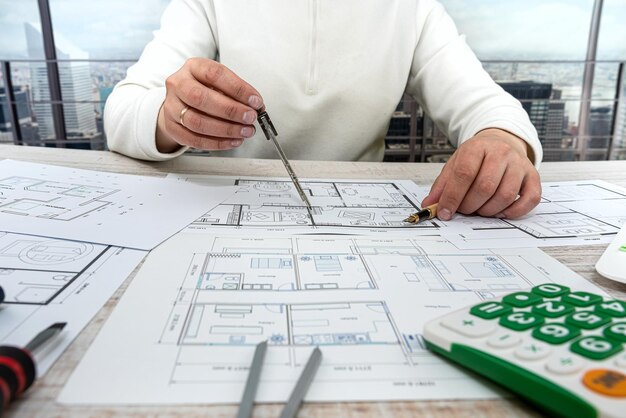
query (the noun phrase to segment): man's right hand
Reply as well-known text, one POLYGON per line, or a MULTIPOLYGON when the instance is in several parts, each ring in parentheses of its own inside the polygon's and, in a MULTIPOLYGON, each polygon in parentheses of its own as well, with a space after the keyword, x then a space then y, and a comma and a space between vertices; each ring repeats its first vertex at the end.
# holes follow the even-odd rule
POLYGON ((191 58, 175 73, 166 79, 166 98, 159 111, 156 136, 157 150, 166 153, 173 152, 182 145, 205 150, 226 150, 240 146, 245 138, 252 137, 255 133, 254 123, 257 117, 257 110, 263 108, 263 100, 257 90, 251 86, 223 65, 213 60, 202 58, 191 58))

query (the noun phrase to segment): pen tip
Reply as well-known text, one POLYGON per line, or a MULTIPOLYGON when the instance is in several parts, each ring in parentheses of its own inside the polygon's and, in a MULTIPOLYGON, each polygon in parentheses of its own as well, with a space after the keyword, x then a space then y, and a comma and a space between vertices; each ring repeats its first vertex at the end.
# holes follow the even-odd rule
POLYGON ((56 329, 63 330, 64 328, 67 324, 66 322, 58 322, 56 323, 55 323, 48 328, 52 329, 56 329))

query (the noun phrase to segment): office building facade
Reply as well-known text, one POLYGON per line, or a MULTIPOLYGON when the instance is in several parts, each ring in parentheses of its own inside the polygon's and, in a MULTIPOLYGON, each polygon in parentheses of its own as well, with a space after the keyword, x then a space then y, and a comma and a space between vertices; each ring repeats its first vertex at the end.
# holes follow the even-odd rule
MULTIPOLYGON (((78 139, 82 143, 84 148, 94 148, 91 144, 96 143, 101 134, 97 131, 95 110, 92 102, 92 83, 87 53, 70 44, 59 36, 56 40, 58 65, 66 128, 67 139, 71 141, 78 139), (79 61, 64 61, 66 60, 81 60, 79 61)), ((55 140, 54 124, 50 102, 47 68, 45 62, 32 62, 31 67, 31 77, 33 100, 33 109, 39 128, 39 135, 42 140, 55 140)), ((29 57, 35 59, 44 55, 41 30, 35 24, 25 23, 25 28, 29 57)))

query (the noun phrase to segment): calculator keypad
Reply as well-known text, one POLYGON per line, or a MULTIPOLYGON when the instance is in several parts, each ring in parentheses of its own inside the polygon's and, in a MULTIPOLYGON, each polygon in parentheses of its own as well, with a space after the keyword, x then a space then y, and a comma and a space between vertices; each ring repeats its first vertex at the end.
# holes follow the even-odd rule
MULTIPOLYGON (((592 363, 616 357, 613 363, 616 370, 626 370, 626 353, 623 348, 626 343, 626 303, 618 300, 605 300, 599 295, 582 291, 571 291, 568 287, 550 283, 533 287, 530 292, 516 292, 503 297, 501 301, 496 300, 484 302, 470 308, 469 316, 478 317, 481 321, 500 325, 500 330, 486 340, 486 344, 496 350, 513 349, 513 356, 524 361, 545 361, 545 370, 556 375, 568 375, 580 372, 592 363)), ((617 376, 605 373, 608 378, 617 376)))
POLYGON ((442 353, 450 352, 450 358, 516 391, 524 393, 520 381, 535 385, 545 392, 544 406, 549 405, 552 395, 565 401, 564 392, 583 402, 569 411, 568 417, 585 409, 585 405, 601 410, 602 414, 594 415, 585 410, 584 416, 624 417, 621 411, 626 410, 626 302, 607 298, 590 292, 580 291, 550 282, 533 287, 530 291, 520 291, 480 303, 432 321, 432 329, 428 323, 425 335, 427 343, 443 348, 442 353), (434 343, 430 336, 438 336, 441 343, 450 344, 450 348, 434 343), (444 333, 440 326, 456 332, 456 336, 444 333), (479 359, 488 363, 476 364, 479 359))

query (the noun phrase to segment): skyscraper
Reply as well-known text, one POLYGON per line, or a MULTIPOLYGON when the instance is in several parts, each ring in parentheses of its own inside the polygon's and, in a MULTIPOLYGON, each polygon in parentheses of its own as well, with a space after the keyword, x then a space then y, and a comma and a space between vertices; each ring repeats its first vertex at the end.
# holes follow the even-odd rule
MULTIPOLYGON (((16 104, 18 121, 20 126, 22 141, 26 144, 34 144, 38 142, 39 136, 38 136, 36 124, 33 124, 32 112, 29 87, 26 85, 12 87, 16 104)), ((13 143, 14 139, 12 130, 10 112, 8 100, 5 87, 0 87, 0 142, 5 143, 13 143)))
POLYGON ((603 149, 607 151, 612 129, 613 115, 613 111, 612 107, 606 106, 604 107, 590 108, 589 133, 590 137, 588 141, 588 148, 593 149, 603 149))
MULTIPOLYGON (((89 64, 87 61, 63 61, 58 63, 66 127, 67 139, 81 139, 87 146, 101 137, 96 128, 95 112, 93 104, 89 103, 92 99, 92 87, 89 64)), ((46 66, 45 62, 33 62, 31 66, 31 74, 34 112, 39 125, 39 133, 42 140, 55 139, 54 125, 51 106, 46 66)), ((55 33, 56 51, 58 60, 85 60, 89 58, 88 54, 70 43, 57 33, 55 33)), ((34 58, 44 56, 42 33, 37 25, 25 22, 25 28, 29 57, 34 58)))
MULTIPOLYGON (((613 143, 610 158, 615 159, 626 159, 626 81, 622 81, 621 92, 620 94, 621 100, 618 104, 616 114, 614 129, 613 143)), ((622 76, 622 77, 626 77, 626 68, 622 76)))
POLYGON ((531 81, 521 81, 519 82, 502 82, 498 83, 503 89, 520 101, 523 107, 529 115, 530 119, 537 131, 541 143, 544 149, 544 161, 557 161, 573 159, 574 155, 573 150, 565 153, 562 148, 563 130, 563 126, 565 115, 565 103, 560 100, 560 91, 552 88, 552 84, 548 83, 542 83, 531 81))

